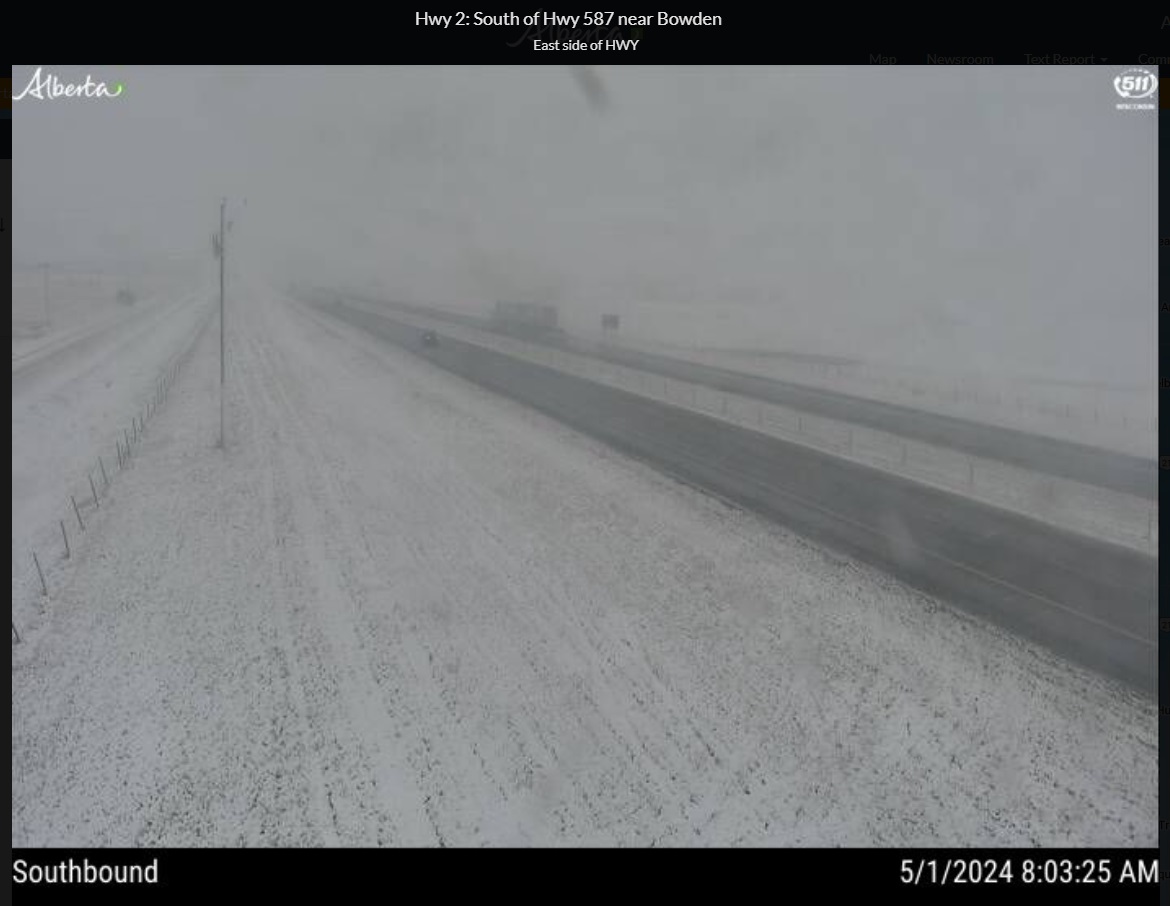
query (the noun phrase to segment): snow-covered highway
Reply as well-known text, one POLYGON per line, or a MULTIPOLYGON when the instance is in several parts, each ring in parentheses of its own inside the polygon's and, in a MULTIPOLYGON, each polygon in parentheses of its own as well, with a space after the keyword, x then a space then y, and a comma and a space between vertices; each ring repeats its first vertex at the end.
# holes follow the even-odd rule
POLYGON ((406 352, 239 277, 231 284, 226 451, 218 450, 218 332, 208 330, 194 357, 27 641, 12 648, 12 845, 986 845, 1155 845, 1158 836, 1156 704, 867 567, 685 486, 529 409, 480 389, 406 352))

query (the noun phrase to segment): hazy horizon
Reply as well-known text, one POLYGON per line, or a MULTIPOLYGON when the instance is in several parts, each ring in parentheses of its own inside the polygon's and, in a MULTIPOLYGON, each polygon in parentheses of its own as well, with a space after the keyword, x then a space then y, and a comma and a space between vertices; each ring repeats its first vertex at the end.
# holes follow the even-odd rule
MULTIPOLYGON (((208 255, 220 197, 227 195, 240 257, 278 276, 381 289, 398 300, 477 308, 499 298, 555 303, 570 326, 591 327, 603 311, 619 311, 629 334, 664 342, 794 349, 954 370, 1040 374, 1107 384, 1155 381, 1156 117, 1118 110, 1107 67, 597 67, 607 102, 594 106, 569 67, 234 67, 44 67, 60 78, 123 83, 120 98, 17 101, 14 262, 137 262, 208 255)), ((15 66, 18 92, 37 67, 15 66)))

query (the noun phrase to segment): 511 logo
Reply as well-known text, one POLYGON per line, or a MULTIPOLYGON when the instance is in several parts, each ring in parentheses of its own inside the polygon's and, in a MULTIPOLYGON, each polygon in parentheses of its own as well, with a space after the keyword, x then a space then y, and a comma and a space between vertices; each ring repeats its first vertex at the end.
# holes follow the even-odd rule
MULTIPOLYGON (((1129 100, 1140 100, 1152 97, 1157 90, 1159 81, 1156 75, 1145 69, 1129 69, 1114 77, 1113 84, 1116 92, 1121 98, 1129 100)), ((1151 103, 1117 103, 1118 110, 1155 109, 1155 105, 1151 103)))

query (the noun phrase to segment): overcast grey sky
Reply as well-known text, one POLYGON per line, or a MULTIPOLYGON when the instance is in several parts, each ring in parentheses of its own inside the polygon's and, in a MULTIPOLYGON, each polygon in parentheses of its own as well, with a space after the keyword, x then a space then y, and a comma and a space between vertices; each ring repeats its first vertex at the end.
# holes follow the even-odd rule
MULTIPOLYGON (((241 255, 293 275, 365 285, 375 278, 401 300, 476 305, 500 298, 556 302, 570 321, 591 323, 601 311, 622 311, 631 329, 666 340, 807 350, 948 367, 1043 373, 1110 382, 1152 382, 1155 374, 1156 115, 1117 110, 1110 67, 603 67, 596 70, 610 101, 593 108, 569 68, 44 67, 63 78, 124 83, 119 99, 21 100, 14 105, 13 237, 14 261, 119 261, 208 254, 220 195, 228 195, 240 224, 241 255)), ((36 67, 13 66, 14 92, 19 92, 36 67)))

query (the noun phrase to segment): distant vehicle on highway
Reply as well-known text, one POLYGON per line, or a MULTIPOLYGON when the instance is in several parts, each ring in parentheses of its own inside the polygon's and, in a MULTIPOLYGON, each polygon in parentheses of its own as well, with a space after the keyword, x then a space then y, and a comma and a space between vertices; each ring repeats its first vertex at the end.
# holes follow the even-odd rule
POLYGON ((421 343, 424 347, 436 347, 438 344, 438 337, 435 331, 431 330, 426 330, 422 332, 420 339, 421 343))

